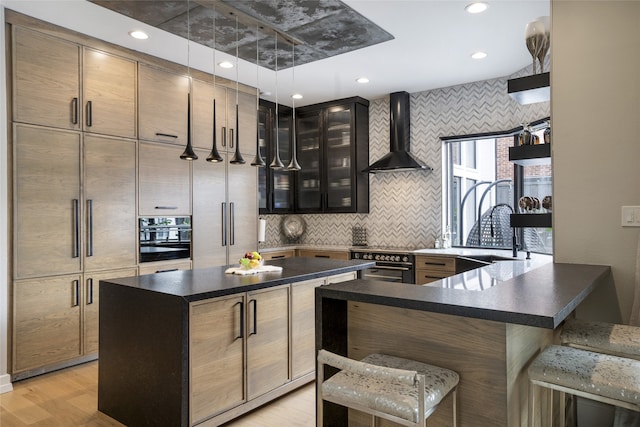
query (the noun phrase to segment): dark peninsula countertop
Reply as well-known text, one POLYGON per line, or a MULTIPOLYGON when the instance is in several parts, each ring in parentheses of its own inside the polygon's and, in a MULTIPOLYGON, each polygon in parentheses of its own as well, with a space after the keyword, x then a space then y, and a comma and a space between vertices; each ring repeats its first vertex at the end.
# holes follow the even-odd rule
POLYGON ((171 271, 134 277, 129 277, 106 280, 110 283, 183 298, 189 302, 261 289, 278 285, 362 270, 374 266, 375 262, 371 261, 341 260, 297 257, 277 260, 270 260, 266 264, 283 267, 281 272, 264 272, 248 275, 225 274, 227 267, 217 267, 188 270, 171 271))
POLYGON ((524 260, 520 261, 500 261, 488 266, 420 286, 365 280, 357 280, 318 288, 315 293, 322 298, 370 303, 417 310, 531 326, 554 329, 598 286, 611 278, 610 266, 556 263, 524 260))

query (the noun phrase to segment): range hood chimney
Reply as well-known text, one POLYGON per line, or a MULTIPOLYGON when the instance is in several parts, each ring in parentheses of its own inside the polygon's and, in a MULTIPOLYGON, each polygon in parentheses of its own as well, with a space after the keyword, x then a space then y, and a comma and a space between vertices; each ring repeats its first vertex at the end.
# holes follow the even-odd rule
POLYGON ((421 162, 410 153, 410 95, 406 92, 395 92, 390 94, 390 152, 364 170, 364 172, 374 173, 383 172, 392 172, 418 170, 424 170, 431 171, 432 169, 421 162))

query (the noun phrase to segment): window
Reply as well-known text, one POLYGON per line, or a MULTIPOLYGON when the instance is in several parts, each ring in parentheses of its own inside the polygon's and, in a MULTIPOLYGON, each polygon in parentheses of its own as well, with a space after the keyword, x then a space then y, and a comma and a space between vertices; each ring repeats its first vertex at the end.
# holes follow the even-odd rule
MULTIPOLYGON (((550 196, 552 181, 550 166, 518 166, 509 161, 508 151, 517 139, 519 129, 499 134, 477 137, 463 137, 445 138, 443 150, 444 171, 443 176, 444 183, 443 229, 450 228, 452 245, 464 247, 486 247, 506 249, 512 249, 513 230, 510 226, 510 214, 518 211, 516 200, 523 196, 534 197, 541 201, 546 196, 550 196)), ((552 253, 552 234, 550 229, 521 228, 515 230, 521 249, 533 252, 552 253)), ((543 126, 533 131, 542 140, 543 126)))

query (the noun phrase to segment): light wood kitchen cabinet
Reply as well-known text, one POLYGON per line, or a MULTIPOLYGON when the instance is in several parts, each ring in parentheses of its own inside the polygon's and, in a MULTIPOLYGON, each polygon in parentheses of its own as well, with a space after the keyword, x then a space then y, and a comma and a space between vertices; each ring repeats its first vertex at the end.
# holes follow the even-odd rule
POLYGON ((129 138, 136 138, 137 134, 136 82, 137 78, 137 66, 136 62, 90 48, 84 48, 83 69, 83 100, 84 110, 83 131, 129 138))
POLYGON ((84 135, 84 204, 86 223, 84 238, 84 271, 90 271, 119 268, 126 266, 135 266, 137 254, 136 201, 135 181, 136 177, 136 145, 134 140, 120 139, 88 134, 84 135))
POLYGON ((291 364, 292 380, 315 370, 315 288, 326 284, 326 278, 320 278, 291 284, 291 364))
POLYGON ((218 298, 191 304, 190 313, 190 335, 191 373, 190 393, 191 397, 191 425, 260 396, 289 381, 289 318, 287 314, 289 305, 289 286, 285 285, 244 294, 218 298), (246 342, 246 356, 244 351, 246 342))
POLYGON ((306 257, 325 258, 346 260, 350 260, 350 255, 349 251, 333 250, 311 249, 298 249, 297 252, 299 257, 306 257))
POLYGON ((18 26, 13 26, 13 121, 20 122, 132 138, 136 138, 136 62, 93 49, 85 48, 73 43, 18 26))
POLYGON ((425 256, 419 255, 415 257, 416 279, 415 283, 419 285, 428 283, 447 277, 451 276, 456 274, 456 261, 455 257, 437 256, 425 256))
POLYGON ((80 46, 28 29, 13 25, 12 39, 13 49, 12 67, 13 89, 13 122, 29 123, 68 129, 80 129, 81 118, 80 81, 80 46))
POLYGON ((289 285, 247 293, 247 399, 253 399, 286 383, 289 379, 288 365, 289 355, 289 319, 287 314, 289 309, 289 285))
MULTIPOLYGON (((247 164, 230 164, 231 153, 222 153, 223 163, 193 162, 193 242, 192 246, 194 266, 198 268, 231 264, 235 264, 248 251, 256 250, 258 210, 257 205, 257 169, 247 164)), ((198 155, 205 155, 204 150, 197 150, 198 155)))
MULTIPOLYGON (((227 256, 225 234, 225 229, 227 222, 223 221, 227 212, 225 188, 226 182, 226 162, 214 163, 199 160, 193 163, 193 198, 192 235, 192 257, 194 268, 203 268, 227 264, 227 256)), ((197 155, 201 158, 209 153, 202 150, 196 150, 197 155)))
POLYGON ((253 159, 255 155, 257 132, 257 116, 256 93, 251 94, 231 89, 227 89, 227 133, 226 142, 223 138, 223 149, 231 153, 236 151, 235 145, 239 144, 239 149, 248 165, 253 159), (239 138, 238 137, 238 129, 236 129, 236 104, 237 102, 238 120, 238 125, 240 129, 239 138))
POLYGON ((279 259, 290 258, 295 256, 295 249, 292 249, 288 250, 281 250, 265 252, 261 252, 261 254, 262 258, 266 261, 270 260, 279 259))
POLYGON ((82 267, 80 242, 82 223, 80 213, 81 206, 80 179, 81 147, 81 134, 77 132, 50 129, 19 124, 14 126, 14 275, 16 279, 80 272, 82 267))
POLYGON ((138 120, 139 124, 139 140, 156 141, 182 145, 186 145, 187 129, 187 112, 189 88, 189 77, 181 75, 140 63, 138 72, 139 98, 138 120))
POLYGON ((138 169, 139 191, 139 216, 166 216, 191 215, 191 162, 181 160, 179 156, 183 152, 183 148, 167 144, 148 143, 140 141, 139 146, 138 169))
POLYGON ((190 388, 190 424, 194 425, 209 417, 241 404, 245 400, 244 385, 244 348, 245 324, 244 320, 245 294, 219 298, 191 304, 190 311, 190 349, 191 375, 190 388))
POLYGON ((194 79, 192 81, 192 102, 193 106, 192 113, 192 143, 194 148, 200 148, 208 151, 202 156, 198 153, 199 159, 205 160, 212 148, 213 138, 213 102, 215 96, 216 110, 216 128, 217 148, 219 152, 224 151, 222 144, 224 135, 223 128, 226 129, 227 125, 227 91, 224 87, 216 86, 215 91, 213 84, 194 79))
POLYGON ((99 332, 99 281, 102 280, 124 277, 131 277, 137 275, 137 269, 127 269, 102 272, 84 274, 83 295, 82 301, 83 305, 82 321, 83 341, 83 354, 87 355, 96 353, 98 352, 99 332))
POLYGON ((13 287, 13 374, 47 365, 63 362, 81 356, 81 303, 82 299, 81 274, 77 274, 35 279, 15 281, 13 287))

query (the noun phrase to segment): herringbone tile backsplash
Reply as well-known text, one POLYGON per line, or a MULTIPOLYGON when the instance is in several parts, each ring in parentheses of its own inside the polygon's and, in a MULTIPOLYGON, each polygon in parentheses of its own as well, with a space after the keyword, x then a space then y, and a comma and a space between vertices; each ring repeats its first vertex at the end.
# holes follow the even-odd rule
MULTIPOLYGON (((367 231, 367 241, 370 246, 383 247, 405 247, 411 249, 433 247, 435 238, 443 232, 442 207, 442 144, 440 137, 491 132, 512 129, 524 123, 549 116, 549 103, 521 105, 511 99, 507 92, 507 79, 532 73, 529 67, 512 76, 411 94, 411 152, 425 163, 433 168, 433 172, 428 173, 420 171, 391 173, 370 175, 370 214, 323 214, 303 215, 306 225, 306 231, 298 244, 351 246, 351 226, 364 226, 367 231)), ((371 101, 369 112, 370 118, 370 162, 376 161, 389 151, 389 96, 371 101)), ((281 233, 280 226, 283 215, 267 215, 266 241, 260 244, 261 248, 277 247, 289 243, 281 233)))

